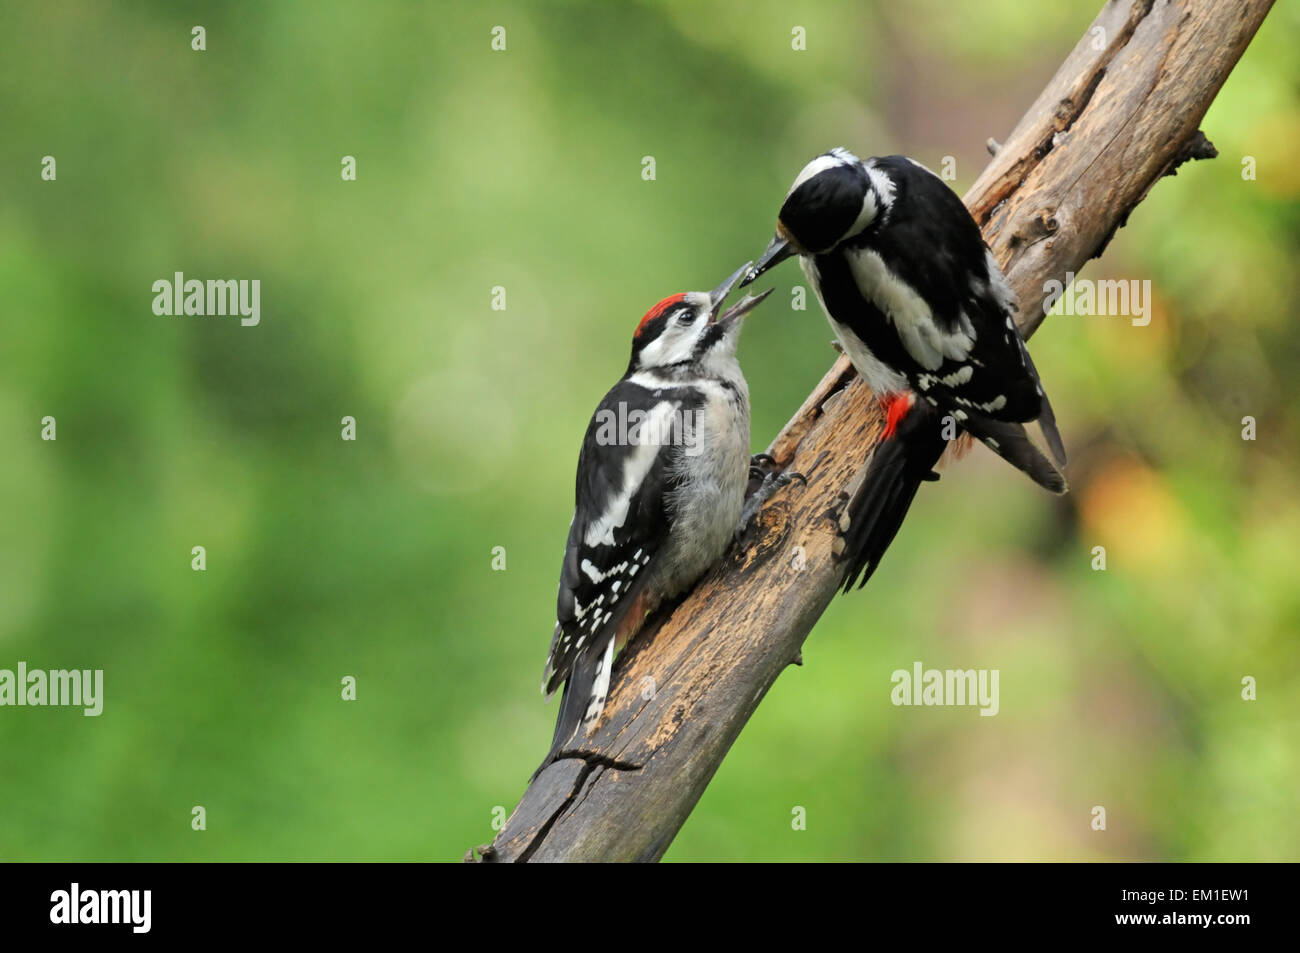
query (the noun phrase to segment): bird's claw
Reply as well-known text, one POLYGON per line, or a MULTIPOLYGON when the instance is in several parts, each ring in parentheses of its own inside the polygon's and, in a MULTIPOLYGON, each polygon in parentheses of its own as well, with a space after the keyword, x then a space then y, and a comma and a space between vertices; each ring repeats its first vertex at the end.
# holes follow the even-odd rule
POLYGON ((767 501, 780 489, 796 480, 806 487, 808 481, 803 474, 793 471, 774 472, 770 470, 762 470, 756 462, 761 457, 774 464, 774 460, 767 454, 756 455, 751 462, 751 478, 759 477, 761 481, 758 487, 748 496, 743 507, 740 522, 735 534, 738 539, 745 532, 753 518, 767 501))

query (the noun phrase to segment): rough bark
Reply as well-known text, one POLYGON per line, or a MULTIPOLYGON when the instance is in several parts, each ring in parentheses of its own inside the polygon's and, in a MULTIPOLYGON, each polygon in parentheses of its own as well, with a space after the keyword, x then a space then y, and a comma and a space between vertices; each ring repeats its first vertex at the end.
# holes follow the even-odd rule
MULTIPOLYGON (((861 476, 883 424, 876 402, 845 360, 840 358, 774 441, 769 452, 782 465, 806 475, 807 485, 792 484, 773 499, 747 534, 668 617, 654 620, 617 664, 609 703, 594 735, 575 753, 550 766, 533 782, 492 844, 478 850, 490 861, 649 861, 661 858, 750 716, 785 666, 800 659, 801 644, 835 593, 841 573, 830 552, 836 528, 827 516, 861 476)), ((1188 159, 1215 155, 1197 126, 1271 7, 1273 0, 1110 0, 964 198, 1020 299, 1022 328, 1028 336, 1043 322, 1044 282, 1061 279, 1100 253, 1157 181, 1188 159)))

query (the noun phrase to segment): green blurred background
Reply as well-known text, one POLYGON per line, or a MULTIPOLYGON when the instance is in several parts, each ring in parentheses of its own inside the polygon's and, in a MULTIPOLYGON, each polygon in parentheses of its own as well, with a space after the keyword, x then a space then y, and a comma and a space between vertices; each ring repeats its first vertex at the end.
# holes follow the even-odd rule
MULTIPOLYGON (((595 403, 622 371, 638 316, 664 294, 711 286, 764 245, 788 182, 810 156, 840 143, 864 155, 904 152, 935 168, 952 155, 961 193, 1092 20, 1099 0, 881 3, 678 3, 6 4, 0 16, 0 283, 5 295, 0 367, 0 667, 104 668, 106 703, 99 719, 72 709, 0 708, 0 859, 457 859, 512 808, 549 740, 555 709, 538 696, 580 438, 595 403), (151 284, 172 275, 261 279, 261 323, 154 316, 151 284), (57 417, 57 442, 39 439, 43 416, 57 417), (192 546, 207 547, 207 572, 191 571, 192 546), (340 700, 342 676, 357 677, 357 701, 340 700), (192 25, 206 27, 207 51, 190 50, 192 25), (357 181, 341 181, 342 156, 357 157, 357 181), (357 441, 340 440, 342 416, 357 418, 357 441), (57 181, 41 181, 42 156, 57 158, 57 181), (207 831, 191 831, 192 806, 206 807, 207 831), (806 51, 792 51, 792 27, 806 28, 806 51)), ((1157 302, 1148 328, 1119 317, 1052 317, 1032 345, 1071 452, 1072 495, 1056 502, 981 449, 928 488, 869 589, 835 602, 752 720, 667 855, 670 860, 959 859, 1202 860, 1298 858, 1300 411, 1295 398, 1300 109, 1297 5, 1275 9, 1202 125, 1222 155, 1162 181, 1086 277, 1149 278, 1157 302), (1001 713, 892 707, 889 674, 913 663, 1001 670, 1001 713), (1090 830, 1092 806, 1106 806, 1108 830, 1090 830), (1258 701, 1240 699, 1245 675, 1259 680, 1258 701), (1240 438, 1245 414, 1258 420, 1258 440, 1240 438), (1108 570, 1091 570, 1096 545, 1107 547, 1108 570)), ((762 449, 833 360, 822 315, 789 310, 796 267, 773 272, 776 295, 748 324, 741 355, 754 392, 754 449, 762 449)))

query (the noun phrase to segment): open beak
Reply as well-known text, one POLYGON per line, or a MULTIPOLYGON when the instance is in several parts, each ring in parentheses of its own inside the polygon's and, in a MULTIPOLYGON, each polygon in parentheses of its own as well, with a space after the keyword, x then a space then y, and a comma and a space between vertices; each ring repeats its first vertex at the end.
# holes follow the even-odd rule
POLYGON ((740 280, 744 276, 751 270, 753 262, 746 262, 710 293, 710 321, 715 320, 722 305, 728 295, 740 280))
POLYGON ((766 271, 795 254, 795 250, 786 239, 779 234, 776 234, 758 260, 748 271, 740 283, 741 288, 746 286, 766 271))
POLYGON ((723 303, 730 292, 744 276, 752 272, 753 262, 746 262, 715 289, 710 294, 711 309, 710 322, 720 325, 729 325, 742 317, 755 307, 771 293, 772 288, 758 295, 747 295, 723 313, 719 314, 723 303))
POLYGON ((774 289, 769 288, 757 295, 748 294, 722 314, 716 318, 716 323, 721 326, 728 327, 753 309, 771 294, 774 289))

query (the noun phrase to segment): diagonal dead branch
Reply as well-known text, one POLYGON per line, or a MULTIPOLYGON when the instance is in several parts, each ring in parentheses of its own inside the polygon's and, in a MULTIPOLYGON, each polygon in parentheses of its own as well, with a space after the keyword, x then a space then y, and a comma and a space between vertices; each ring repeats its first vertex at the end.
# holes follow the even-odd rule
MULTIPOLYGON (((774 440, 768 453, 781 465, 805 474, 807 485, 785 487, 761 513, 746 535, 671 613, 654 621, 618 661, 606 711, 580 757, 563 758, 540 773, 482 859, 498 861, 657 860, 666 850, 750 716, 778 676, 799 654, 803 641, 836 592, 840 572, 831 554, 834 502, 862 476, 883 425, 877 403, 841 357, 774 440)), ((1197 129, 1206 111, 1262 22, 1273 0, 1110 0, 965 197, 1021 303, 1022 330, 1029 337, 1045 318, 1044 284, 1078 270, 1105 245, 1157 181, 1189 159, 1213 156, 1213 148, 1197 129)))

